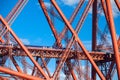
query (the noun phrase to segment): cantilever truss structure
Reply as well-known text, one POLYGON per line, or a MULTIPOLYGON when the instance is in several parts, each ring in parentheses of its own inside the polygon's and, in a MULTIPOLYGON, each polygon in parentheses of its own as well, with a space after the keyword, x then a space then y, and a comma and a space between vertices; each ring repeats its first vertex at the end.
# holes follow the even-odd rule
MULTIPOLYGON (((115 23, 113 17, 111 1, 109 0, 80 0, 73 13, 69 21, 63 13, 57 2, 60 2, 55 0, 51 0, 49 1, 51 5, 51 9, 48 9, 45 4, 46 3, 42 0, 38 0, 38 1, 49 24, 50 28, 53 33, 56 42, 53 45, 53 47, 46 47, 36 46, 24 45, 10 27, 10 26, 22 9, 27 2, 27 0, 18 0, 18 2, 14 8, 7 17, 5 20, 1 15, 0 18, 0 70, 1 74, 0 76, 1 80, 17 79, 34 80, 56 80, 60 79, 60 75, 63 74, 66 80, 94 80, 98 79, 98 77, 102 80, 110 80, 114 79, 113 75, 114 76, 118 78, 118 80, 120 80, 120 62, 119 64, 120 58, 119 50, 120 42, 120 37, 118 40, 116 36, 117 33, 115 29, 116 29, 115 23), (80 30, 83 25, 86 18, 91 7, 92 7, 92 32, 91 30, 92 36, 92 50, 90 51, 87 50, 78 35, 80 30), (111 41, 112 45, 108 46, 106 36, 106 34, 102 34, 100 40, 101 38, 101 43, 98 43, 98 32, 101 28, 98 23, 99 21, 98 16, 99 6, 101 10, 102 9, 106 23, 108 28, 109 34, 111 37, 111 41), (59 34, 50 15, 51 15, 58 18, 64 23, 64 27, 63 31, 59 34), (83 7, 80 18, 75 29, 73 28, 72 23, 75 19, 75 17, 79 14, 80 10, 83 7), (52 64, 56 64, 56 67, 54 72, 50 72, 48 64, 52 64), (13 63, 14 67, 15 68, 10 68, 10 66, 6 66, 8 58, 13 63), (62 41, 66 41, 66 45, 64 48, 62 41), (68 31, 71 35, 71 37, 66 36, 68 31), (51 63, 50 63, 51 59, 56 59, 51 63), (29 74, 27 73, 28 69, 27 70, 28 67, 30 72, 29 74), (30 64, 28 59, 30 59, 31 63, 33 63, 34 64, 30 64), (80 64, 80 62, 86 64, 80 64), (82 66, 86 66, 83 69, 82 66), (86 6, 83 4, 87 3, 86 6), (117 73, 117 75, 113 74, 117 73), (20 67, 23 66, 25 67, 20 67)), ((118 9, 119 11, 120 9, 119 0, 114 0, 115 3, 118 9)))

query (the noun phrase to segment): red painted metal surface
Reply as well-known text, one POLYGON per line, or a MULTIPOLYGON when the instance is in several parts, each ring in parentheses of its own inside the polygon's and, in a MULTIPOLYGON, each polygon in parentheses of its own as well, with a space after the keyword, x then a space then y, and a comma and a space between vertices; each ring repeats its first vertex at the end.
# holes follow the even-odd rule
MULTIPOLYGON (((100 0, 102 1, 96 0, 80 0, 73 12, 69 20, 67 18, 60 7, 59 6, 56 0, 51 0, 49 1, 52 9, 47 9, 46 5, 44 0, 38 0, 38 1, 52 32, 54 36, 55 40, 53 47, 46 46, 42 46, 24 45, 10 27, 19 14, 20 13, 27 2, 27 0, 18 0, 17 4, 15 6, 5 19, 1 16, 0 17, 0 49, 0 74, 1 72, 0 79, 3 80, 16 79, 25 80, 23 79, 32 80, 59 80, 62 74, 63 76, 64 74, 64 79, 67 80, 80 80, 84 79, 89 80, 97 80, 98 76, 101 80, 111 80, 115 77, 116 77, 120 80, 120 62, 119 64, 120 58, 119 50, 120 48, 120 36, 117 41, 116 33, 117 34, 114 20, 113 15, 111 1, 109 0, 100 0), (92 29, 91 34, 92 36, 91 51, 88 51, 84 44, 82 42, 81 38, 78 36, 83 26, 84 22, 88 17, 89 11, 92 6, 92 29), (98 33, 99 25, 99 16, 98 18, 99 12, 98 14, 99 9, 102 9, 108 28, 109 32, 110 31, 109 35, 111 35, 111 41, 112 45, 105 47, 106 43, 100 44, 98 42, 98 33), (51 15, 58 18, 65 24, 63 30, 58 32, 55 25, 53 20, 50 15, 51 15), (75 27, 72 25, 74 21, 79 14, 80 12, 81 16, 79 17, 75 27), (57 67, 53 67, 55 71, 51 72, 49 68, 49 64, 53 66, 53 62, 56 66, 57 67), (5 65, 10 63, 6 61, 9 60, 13 63, 12 64, 7 66, 5 65), (62 41, 66 41, 66 45, 65 48, 62 42, 62 41), (68 32, 70 32, 71 36, 71 37, 67 36, 68 32), (117 70, 117 75, 113 76, 115 74, 115 70, 117 70), (25 58, 30 59, 31 63, 27 60, 25 58), (83 69, 83 62, 85 67, 83 69), (56 59, 53 61, 51 60, 56 59)), ((119 0, 114 0, 116 7, 120 10, 119 0)), ((103 38, 101 38, 103 42, 106 40, 106 34, 103 33, 103 34, 99 36, 103 38)))

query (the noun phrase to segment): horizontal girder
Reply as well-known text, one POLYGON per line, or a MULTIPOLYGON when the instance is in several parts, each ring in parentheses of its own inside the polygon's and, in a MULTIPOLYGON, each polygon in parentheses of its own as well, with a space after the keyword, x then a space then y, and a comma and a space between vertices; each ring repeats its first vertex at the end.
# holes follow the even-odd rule
MULTIPOLYGON (((63 48, 64 49, 60 49, 49 47, 45 46, 47 47, 41 46, 27 46, 29 45, 26 46, 29 51, 30 51, 33 57, 37 57, 48 58, 61 58, 63 53, 64 53, 65 49, 63 48)), ((27 56, 23 50, 18 46, 12 45, 0 45, 0 55, 3 56, 8 55, 9 50, 10 48, 12 52, 11 55, 16 56, 27 56)), ((95 51, 93 52, 89 52, 89 53, 93 59, 94 60, 96 61, 101 60, 103 61, 106 60, 104 61, 109 60, 113 60, 113 58, 114 58, 112 53, 100 52, 95 51)), ((80 60, 87 60, 87 58, 83 52, 81 51, 72 50, 71 48, 70 52, 70 56, 69 54, 68 59, 74 59, 76 58, 80 60)))

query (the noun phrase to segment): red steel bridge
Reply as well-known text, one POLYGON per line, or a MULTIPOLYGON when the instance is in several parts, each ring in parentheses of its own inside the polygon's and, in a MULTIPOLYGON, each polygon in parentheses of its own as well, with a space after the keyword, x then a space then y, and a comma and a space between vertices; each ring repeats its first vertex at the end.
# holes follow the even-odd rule
MULTIPOLYGON (((106 80, 113 80, 117 79, 120 80, 120 56, 119 52, 120 44, 120 37, 118 38, 117 39, 117 34, 116 27, 114 17, 113 15, 112 4, 110 0, 79 0, 79 2, 74 9, 72 14, 70 18, 68 19, 63 12, 63 11, 58 4, 60 2, 56 0, 48 0, 51 6, 47 7, 44 0, 38 0, 40 6, 48 23, 51 30, 55 39, 53 46, 42 46, 24 45, 14 31, 12 30, 11 25, 20 13, 26 4, 27 4, 28 0, 18 0, 17 4, 16 4, 12 10, 7 16, 5 19, 1 14, 0 17, 0 80, 63 80, 62 75, 64 75, 64 79, 67 80, 99 80, 97 79, 106 80), (81 28, 82 28, 91 8, 92 8, 91 26, 92 28, 91 32, 92 36, 91 41, 91 50, 88 50, 82 42, 81 38, 77 35, 80 33, 81 28), (60 31, 56 29, 57 25, 54 25, 54 18, 55 18, 61 21, 64 25, 64 30, 60 31), (102 13, 104 18, 106 22, 106 25, 102 25, 102 26, 106 26, 106 30, 101 29, 100 25, 99 23, 101 19, 99 19, 100 13, 102 13), (72 24, 77 16, 77 15, 81 14, 78 21, 76 22, 76 26, 73 26, 72 24), (49 65, 55 64, 54 71, 55 72, 50 71, 49 65), (110 41, 111 45, 110 46, 107 39, 107 35, 111 36, 110 41), (64 41, 66 45, 64 47, 62 41, 64 41), (8 60, 12 62, 11 63, 7 62, 8 60), (8 65, 5 64, 10 64, 8 65)), ((119 0, 113 0, 118 10, 120 10, 120 4, 119 0)))

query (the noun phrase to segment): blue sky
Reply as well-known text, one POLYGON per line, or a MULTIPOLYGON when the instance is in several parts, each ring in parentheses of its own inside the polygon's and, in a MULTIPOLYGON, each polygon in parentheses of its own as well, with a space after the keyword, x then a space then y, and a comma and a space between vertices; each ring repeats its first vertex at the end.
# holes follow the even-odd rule
MULTIPOLYGON (((20 39, 24 41, 24 43, 33 45, 37 45, 52 46, 55 41, 54 37, 47 22, 43 13, 38 3, 38 0, 29 0, 29 1, 25 7, 17 18, 14 22, 11 27, 19 37, 20 39)), ((85 21, 81 30, 80 31, 79 36, 81 40, 86 42, 87 41, 91 41, 92 36, 91 35, 91 31, 92 29, 91 24, 92 22, 91 11, 90 11, 85 21)), ((69 19, 78 2, 78 0, 57 0, 58 4, 68 19, 69 19)), ((0 14, 5 18, 10 11, 15 5, 17 1, 17 0, 12 1, 10 0, 3 0, 5 1, 0 0, 0 5, 2 5, 2 7, 0 7, 0 14)), ((55 25, 58 32, 59 34, 62 31, 63 27, 64 24, 60 21, 56 19, 55 20, 54 26, 55 25)), ((99 24, 101 29, 103 29, 106 23, 104 19, 104 17, 100 17, 100 19, 99 24)), ((116 9, 116 6, 115 8, 113 7, 114 9, 116 25, 118 26, 119 20, 119 16, 115 14, 119 13, 118 12, 116 9)), ((79 14, 73 23, 73 26, 75 29, 76 23, 81 15, 81 13, 79 13, 79 14)), ((117 33, 119 36, 120 32, 118 30, 119 27, 116 27, 117 33)), ((49 0, 45 0, 47 6, 49 6, 49 0)), ((84 7, 86 5, 85 3, 84 7)), ((83 8, 82 9, 83 11, 83 8)))
MULTIPOLYGON (((45 18, 44 17, 44 16, 38 4, 37 0, 30 0, 21 13, 14 22, 12 26, 11 26, 12 28, 18 36, 22 39, 27 39, 30 43, 31 44, 38 45, 42 44, 40 45, 46 45, 46 44, 50 45, 53 38, 52 37, 51 39, 52 35, 50 28, 49 28, 45 18), (50 41, 48 40, 52 40, 48 43, 46 43, 46 42, 50 41), (46 40, 41 40, 44 39, 46 40)), ((0 9, 2 16, 3 14, 4 18, 9 11, 7 10, 6 12, 6 8, 7 9, 11 9, 7 7, 11 6, 10 7, 14 6, 15 2, 17 2, 17 0, 15 0, 12 2, 10 1, 12 0, 5 0, 7 1, 2 1, 4 2, 8 1, 9 4, 7 4, 10 6, 5 6, 5 8, 4 6, 5 10, 3 9, 1 9, 1 11, 0 9), (5 11, 3 12, 2 10, 3 10, 5 11), (10 4, 11 2, 11 5, 9 5, 10 4)), ((1 5, 5 5, 4 3, 1 5)))
MULTIPOLYGON (((11 26, 12 28, 19 37, 20 38, 23 40, 27 39, 26 43, 28 40, 30 44, 33 45, 44 45, 48 46, 53 45, 54 41, 55 41, 51 31, 45 18, 43 13, 40 8, 37 0, 29 0, 28 4, 25 7, 21 13, 14 22, 12 26, 11 26)), ((0 5, 3 5, 4 7, 5 8, 0 7, 0 14, 5 18, 6 16, 14 6, 17 1, 17 0, 12 1, 10 0, 3 0, 5 1, 1 1, 0 5), (7 5, 7 6, 4 5, 8 4, 7 5), (5 3, 6 2, 8 3, 5 3)), ((67 4, 69 6, 65 6, 67 5, 61 1, 62 2, 58 3, 61 8, 65 14, 66 16, 67 14, 68 20, 71 15, 75 7, 75 4, 77 3, 72 4, 71 1, 69 5, 67 4), (63 5, 60 4, 65 4, 63 5), (63 9, 64 7, 64 11, 63 9)), ((82 27, 82 34, 85 34, 81 36, 81 39, 85 40, 86 39, 91 39, 90 37, 86 37, 82 38, 83 36, 87 36, 88 35, 83 33, 90 32, 87 34, 91 33, 90 34, 92 33, 88 30, 91 30, 91 27, 87 27, 89 28, 85 28, 83 29, 82 27), (85 29, 88 31, 84 32, 84 30, 85 29)), ((56 28, 60 34, 61 30, 62 32, 63 26, 63 22, 62 24, 59 20, 59 24, 58 21, 57 19, 55 25, 59 25, 56 28)), ((87 17, 90 18, 85 21, 88 23, 87 26, 91 26, 91 21, 88 20, 92 17, 90 16, 87 17)))
MULTIPOLYGON (((11 26, 14 31, 22 41, 26 44, 34 45, 45 46, 52 46, 54 44, 55 40, 50 28, 40 7, 38 3, 38 0, 29 0, 29 1, 20 14, 11 26)), ((79 36, 82 41, 88 49, 91 47, 91 41, 92 35, 91 37, 92 24, 91 26, 92 20, 91 11, 89 11, 89 13, 87 17, 79 34, 79 36)), ((78 2, 78 0, 57 0, 58 4, 68 19, 69 19, 78 2)), ((18 0, 0 0, 0 14, 5 18, 7 15, 15 5, 16 4, 18 0)), ((119 25, 120 21, 120 18, 119 14, 120 14, 118 10, 113 2, 113 0, 111 0, 112 2, 114 17, 116 27, 117 35, 120 35, 120 29, 119 25)), ((56 19, 55 20, 54 25, 55 25, 58 32, 60 33, 62 31, 64 24, 60 21, 56 19)), ((103 13, 100 17, 99 20, 99 26, 101 30, 103 30, 106 24, 103 13)), ((73 27, 75 28, 76 23, 81 15, 80 11, 79 14, 73 23, 73 27)), ((45 0, 47 6, 49 6, 49 1, 47 0, 45 0)), ((87 2, 88 1, 84 2, 87 3, 87 2)), ((84 7, 86 5, 85 3, 84 7)), ((82 7, 82 9, 81 12, 83 9, 82 7)))

